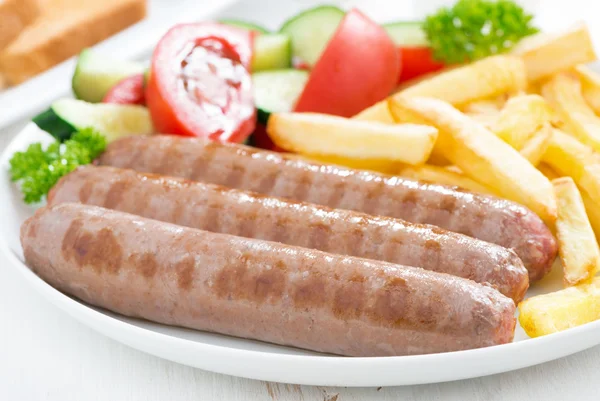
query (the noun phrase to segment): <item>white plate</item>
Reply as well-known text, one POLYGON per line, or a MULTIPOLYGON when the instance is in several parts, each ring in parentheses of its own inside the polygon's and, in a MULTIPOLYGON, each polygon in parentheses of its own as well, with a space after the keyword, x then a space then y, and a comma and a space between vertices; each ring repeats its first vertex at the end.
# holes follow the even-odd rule
MULTIPOLYGON (((49 301, 83 323, 105 335, 139 350, 180 363, 212 371, 255 379, 300 384, 338 386, 383 386, 417 384, 448 381, 488 375, 518 369, 563 357, 588 348, 600 343, 600 321, 552 335, 530 340, 519 326, 514 341, 510 344, 475 350, 420 356, 373 358, 349 358, 324 355, 302 350, 208 333, 166 326, 120 316, 82 303, 59 292, 40 279, 24 265, 19 240, 19 228, 22 221, 31 215, 34 209, 23 204, 18 191, 9 180, 6 170, 10 157, 15 151, 23 149, 30 143, 49 139, 47 134, 41 132, 33 125, 29 125, 9 146, 0 159, 0 206, 0 249, 9 262, 9 268, 15 268, 30 285, 49 301)), ((313 1, 289 0, 268 0, 262 9, 257 10, 256 3, 248 0, 226 10, 226 17, 240 17, 274 27, 286 16, 313 1)), ((560 269, 530 290, 528 296, 559 289, 560 285, 560 269)), ((399 18, 406 15, 395 15, 399 18)))
MULTIPOLYGON (((92 48, 117 59, 134 60, 142 60, 149 57, 155 44, 166 31, 174 24, 180 22, 188 22, 206 18, 212 18, 212 14, 232 4, 236 0, 219 0, 199 5, 197 0, 149 0, 148 17, 144 20, 100 43, 92 48)), ((74 57, 20 85, 0 91, 0 129, 28 116, 41 111, 57 98, 71 94, 71 78, 77 59, 74 57)))

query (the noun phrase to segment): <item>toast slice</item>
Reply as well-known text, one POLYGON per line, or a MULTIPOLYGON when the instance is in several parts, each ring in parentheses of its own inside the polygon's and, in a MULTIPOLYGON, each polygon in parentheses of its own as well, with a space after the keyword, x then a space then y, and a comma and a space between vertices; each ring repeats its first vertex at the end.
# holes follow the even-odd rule
POLYGON ((77 54, 84 48, 95 44, 107 38, 144 18, 146 14, 146 0, 44 0, 41 15, 36 21, 25 29, 0 55, 0 72, 9 84, 14 85, 21 83, 34 76, 77 54))
POLYGON ((40 7, 39 0, 0 0, 0 51, 3 49, 19 35, 27 25, 31 24, 40 13, 40 7))

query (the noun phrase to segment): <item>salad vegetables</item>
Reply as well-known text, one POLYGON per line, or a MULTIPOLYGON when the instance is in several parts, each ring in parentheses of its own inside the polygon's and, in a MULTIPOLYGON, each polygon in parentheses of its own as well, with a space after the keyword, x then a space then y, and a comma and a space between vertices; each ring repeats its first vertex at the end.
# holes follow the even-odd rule
MULTIPOLYGON (((357 10, 345 11, 329 5, 315 7, 289 18, 276 33, 251 22, 228 20, 176 25, 156 45, 149 68, 143 63, 118 60, 87 50, 81 53, 72 80, 73 93, 77 99, 61 99, 32 120, 62 143, 67 156, 76 153, 74 143, 81 140, 88 127, 97 135, 102 134, 108 142, 127 135, 155 133, 207 137, 218 141, 241 142, 279 152, 264 128, 273 112, 304 111, 351 117, 386 98, 400 85, 453 64, 469 61, 507 51, 521 39, 536 32, 531 16, 511 0, 459 0, 452 8, 443 8, 423 21, 400 21, 379 25, 357 10)), ((21 180, 28 200, 38 200, 50 186, 31 182, 53 182, 45 178, 26 178, 15 172, 13 179, 21 180)), ((22 165, 24 159, 33 162, 47 159, 15 155, 15 165, 22 165)), ((56 150, 39 149, 30 153, 56 155, 56 150)), ((53 177, 66 168, 61 168, 45 174, 53 177)), ((64 158, 72 166, 88 159, 82 158, 75 164, 71 158, 64 158)), ((51 161, 43 164, 43 169, 52 167, 51 161)))
POLYGON ((256 122, 256 115, 253 100, 251 75, 249 71, 252 58, 253 32, 221 24, 209 23, 175 25, 159 42, 152 57, 151 72, 146 91, 146 100, 154 125, 158 132, 192 136, 200 136, 222 141, 242 142, 253 132, 256 122))

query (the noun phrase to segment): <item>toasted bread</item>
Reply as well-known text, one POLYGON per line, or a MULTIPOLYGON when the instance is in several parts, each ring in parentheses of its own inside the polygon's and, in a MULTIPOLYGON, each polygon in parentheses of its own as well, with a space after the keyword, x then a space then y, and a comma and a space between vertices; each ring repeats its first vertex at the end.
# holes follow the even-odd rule
POLYGON ((83 48, 93 45, 135 23, 144 18, 146 14, 146 0, 44 0, 41 16, 31 25, 26 28, 0 55, 0 72, 9 84, 18 84, 46 70, 80 52, 83 48))
POLYGON ((25 27, 33 22, 40 12, 40 7, 39 0, 0 0, 0 50, 4 49, 11 42, 22 32, 25 27))

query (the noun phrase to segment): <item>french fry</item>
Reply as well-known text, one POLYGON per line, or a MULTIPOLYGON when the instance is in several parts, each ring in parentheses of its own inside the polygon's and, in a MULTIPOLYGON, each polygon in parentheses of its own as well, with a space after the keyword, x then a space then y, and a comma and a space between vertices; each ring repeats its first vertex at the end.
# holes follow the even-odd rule
POLYGON ((585 65, 577 65, 574 70, 578 76, 581 82, 583 96, 590 107, 598 114, 600 114, 600 74, 598 74, 585 65))
POLYGON ((545 163, 542 162, 537 165, 538 170, 544 174, 548 179, 552 181, 553 180, 561 177, 561 175, 557 173, 554 169, 545 163))
POLYGON ((580 193, 585 207, 588 218, 596 237, 596 241, 600 240, 600 203, 594 200, 589 196, 585 190, 580 189, 580 193))
POLYGON ((600 201, 600 162, 590 147, 580 142, 575 138, 557 129, 553 129, 553 134, 548 147, 542 159, 541 160, 562 176, 568 176, 572 177, 576 184, 588 194, 593 199, 600 201))
POLYGON ((575 285, 589 280, 597 273, 600 253, 594 232, 588 219, 581 195, 571 177, 562 177, 552 181, 557 202, 558 217, 556 223, 556 228, 559 247, 559 254, 563 264, 564 282, 568 285, 575 285))
POLYGON ((393 96, 393 100, 402 97, 432 97, 459 106, 480 99, 488 98, 505 93, 524 90, 527 86, 524 63, 518 58, 509 56, 492 56, 438 75, 430 79, 409 87, 393 96))
POLYGON ((561 73, 556 75, 542 86, 542 94, 557 112, 566 125, 564 129, 585 144, 590 146, 596 151, 600 151, 600 119, 586 102, 582 95, 580 82, 575 75, 568 73, 561 73))
POLYGON ((472 192, 486 194, 494 195, 494 192, 489 188, 484 185, 477 182, 461 173, 442 167, 427 165, 420 165, 422 166, 407 167, 403 168, 397 172, 397 175, 408 178, 425 181, 438 184, 461 187, 472 192))
POLYGON ((478 100, 467 104, 460 110, 467 114, 492 114, 490 115, 498 114, 504 105, 506 101, 503 96, 499 96, 494 98, 488 99, 478 100))
POLYGON ((375 122, 353 120, 329 115, 313 113, 275 113, 270 116, 267 126, 267 132, 275 144, 286 150, 303 154, 329 156, 356 159, 371 159, 386 160, 411 164, 421 164, 427 160, 432 150, 437 137, 437 129, 431 126, 408 124, 396 124, 392 125, 375 122))
POLYGON ((447 103, 439 100, 427 98, 399 98, 390 102, 390 109, 396 121, 425 123, 439 128, 439 134, 435 149, 459 168, 468 176, 496 191, 504 197, 526 205, 548 223, 552 223, 556 218, 556 202, 550 181, 515 150, 482 125, 477 123, 447 103))
POLYGON ((558 291, 532 297, 523 301, 519 305, 519 322, 529 337, 537 337, 554 333, 578 326, 600 319, 600 278, 594 278, 591 283, 571 287, 558 291))
POLYGON ((522 95, 510 98, 502 109, 499 116, 492 124, 488 126, 494 133, 517 150, 521 150, 525 144, 544 124, 552 122, 554 118, 552 110, 546 101, 540 95, 522 95))
POLYGON ((395 122, 389 110, 388 100, 386 99, 366 109, 351 118, 357 120, 378 122, 388 124, 394 124, 395 122))
POLYGON ((390 160, 362 159, 354 159, 331 156, 315 155, 299 155, 301 158, 325 164, 331 164, 350 168, 358 170, 366 170, 378 172, 391 175, 396 173, 401 168, 402 164, 388 161, 390 160))
POLYGON ((520 154, 529 161, 532 165, 537 166, 542 159, 550 143, 552 136, 552 128, 550 124, 545 124, 527 141, 520 151, 520 154))
POLYGON ((587 26, 584 24, 578 24, 565 31, 554 34, 541 33, 524 39, 513 49, 512 54, 520 56, 525 64, 527 72, 527 76, 530 81, 535 81, 549 77, 561 71, 567 70, 579 64, 587 63, 596 59, 596 56, 593 45, 587 26))
MULTIPOLYGON (((527 85, 525 67, 522 61, 516 57, 504 55, 489 57, 485 59, 440 73, 430 78, 417 83, 395 94, 389 100, 407 96, 432 97, 457 105, 462 105, 477 100, 496 96, 504 93, 525 90, 527 85)), ((362 120, 370 120, 390 123, 390 116, 387 115, 384 100, 358 114, 354 118, 362 120)))

